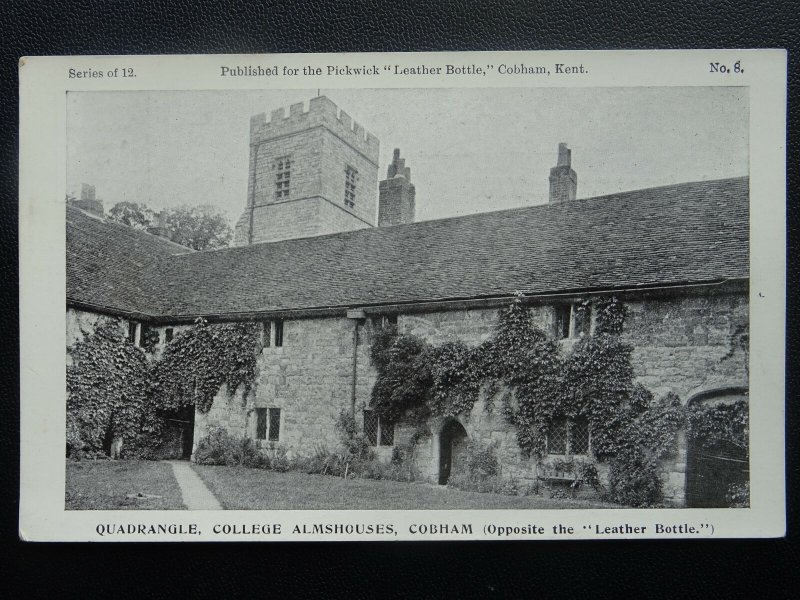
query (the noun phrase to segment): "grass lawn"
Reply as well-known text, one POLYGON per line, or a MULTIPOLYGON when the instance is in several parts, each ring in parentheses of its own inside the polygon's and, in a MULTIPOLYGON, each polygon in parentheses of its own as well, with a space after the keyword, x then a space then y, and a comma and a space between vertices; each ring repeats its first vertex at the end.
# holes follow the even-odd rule
POLYGON ((118 460, 84 460, 79 462, 66 460, 66 480, 65 505, 67 510, 113 510, 132 509, 136 510, 151 509, 184 509, 181 493, 169 464, 150 461, 118 460))
POLYGON ((537 496, 508 496, 484 493, 465 492, 429 484, 368 480, 345 480, 341 478, 292 472, 282 473, 242 467, 193 465, 192 466, 225 509, 287 509, 306 510, 339 509, 514 509, 620 508, 619 506, 598 501, 542 498, 537 496))

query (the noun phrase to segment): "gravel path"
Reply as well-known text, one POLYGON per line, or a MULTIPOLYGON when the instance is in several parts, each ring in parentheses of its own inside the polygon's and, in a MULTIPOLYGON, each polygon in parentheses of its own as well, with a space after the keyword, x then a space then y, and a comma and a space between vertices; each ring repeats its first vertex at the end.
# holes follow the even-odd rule
POLYGON ((222 510, 222 507, 215 497, 209 490, 200 478, 186 461, 166 461, 171 465, 174 475, 182 494, 183 502, 188 510, 222 510))

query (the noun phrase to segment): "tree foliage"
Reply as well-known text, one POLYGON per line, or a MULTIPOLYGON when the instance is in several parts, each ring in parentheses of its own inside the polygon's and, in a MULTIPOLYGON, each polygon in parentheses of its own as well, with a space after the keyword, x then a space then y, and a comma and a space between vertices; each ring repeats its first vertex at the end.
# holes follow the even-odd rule
POLYGON ((206 250, 227 247, 231 241, 233 233, 224 214, 211 205, 203 205, 199 206, 182 206, 166 210, 166 219, 167 229, 172 233, 174 242, 196 250, 206 250))
POLYGON ((108 218, 112 221, 120 223, 136 229, 144 230, 151 226, 154 216, 154 212, 144 204, 125 201, 116 204, 108 211, 108 218))
MULTIPOLYGON (((209 205, 193 206, 184 205, 179 207, 164 209, 164 215, 167 229, 171 236, 172 241, 195 250, 206 250, 227 247, 232 239, 233 232, 224 214, 213 206, 209 205)), ((145 204, 124 201, 116 204, 108 211, 108 219, 143 231, 155 225, 155 212, 145 204)))

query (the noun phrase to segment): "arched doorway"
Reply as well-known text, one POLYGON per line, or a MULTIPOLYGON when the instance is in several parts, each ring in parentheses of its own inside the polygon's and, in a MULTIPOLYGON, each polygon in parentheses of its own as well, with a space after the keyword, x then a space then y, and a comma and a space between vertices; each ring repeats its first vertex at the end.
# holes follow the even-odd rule
POLYGON ((446 484, 456 465, 468 438, 467 433, 463 426, 455 418, 450 418, 444 423, 439 436, 439 474, 438 483, 442 485, 446 484))
MULTIPOLYGON (((686 474, 686 506, 690 508, 723 508, 731 506, 728 495, 731 486, 743 485, 749 481, 749 458, 747 448, 724 440, 711 443, 702 437, 688 439, 686 474)), ((748 402, 747 391, 739 389, 728 389, 705 393, 690 400, 688 407, 723 405, 732 405, 740 401, 748 402)))

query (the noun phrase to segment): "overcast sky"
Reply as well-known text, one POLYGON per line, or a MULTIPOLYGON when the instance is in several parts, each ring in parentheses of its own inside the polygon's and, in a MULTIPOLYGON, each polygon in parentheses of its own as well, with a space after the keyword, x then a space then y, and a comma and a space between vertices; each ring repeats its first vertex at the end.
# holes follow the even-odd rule
MULTIPOLYGON (((558 142, 568 142, 578 179, 578 198, 683 182, 748 175, 748 98, 746 88, 697 87, 693 88, 467 89, 324 90, 320 91, 380 139, 380 179, 384 179, 393 148, 399 147, 411 171, 417 194, 417 221, 547 202, 549 169, 556 164, 558 142)), ((317 94, 310 90, 222 92, 72 92, 68 93, 67 192, 78 195, 81 182, 94 184, 107 210, 118 201, 143 202, 156 209, 185 204, 213 204, 225 212, 234 224, 247 200, 249 116, 304 101, 317 94)))

